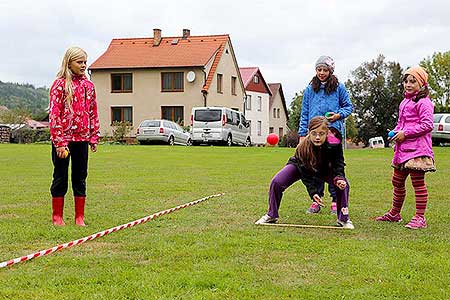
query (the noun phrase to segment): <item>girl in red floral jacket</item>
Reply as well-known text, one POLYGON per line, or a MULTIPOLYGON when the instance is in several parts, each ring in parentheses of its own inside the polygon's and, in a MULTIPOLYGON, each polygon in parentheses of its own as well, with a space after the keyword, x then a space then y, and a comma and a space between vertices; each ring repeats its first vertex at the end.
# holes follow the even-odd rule
POLYGON ((61 226, 65 225, 63 218, 64 197, 68 189, 68 174, 69 160, 72 159, 71 170, 71 180, 75 203, 75 224, 81 226, 85 226, 84 219, 84 212, 86 193, 86 182, 88 163, 88 147, 96 153, 99 136, 99 124, 95 91, 93 83, 85 77, 87 57, 86 51, 78 47, 71 47, 65 52, 60 69, 50 91, 50 132, 52 143, 52 160, 54 167, 52 184, 50 189, 52 197, 52 224, 61 226))

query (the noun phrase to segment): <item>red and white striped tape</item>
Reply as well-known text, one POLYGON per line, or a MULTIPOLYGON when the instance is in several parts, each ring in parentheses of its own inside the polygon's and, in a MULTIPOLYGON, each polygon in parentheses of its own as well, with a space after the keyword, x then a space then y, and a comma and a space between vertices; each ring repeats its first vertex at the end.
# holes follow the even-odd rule
POLYGON ((0 268, 7 267, 16 264, 20 262, 27 261, 32 259, 50 254, 57 251, 84 243, 106 235, 113 232, 119 231, 123 229, 147 222, 160 216, 191 206, 195 205, 211 198, 223 196, 225 193, 220 193, 218 194, 212 195, 181 205, 162 211, 156 213, 131 222, 108 229, 77 240, 72 241, 67 243, 61 244, 54 247, 31 254, 13 259, 0 263, 0 268))

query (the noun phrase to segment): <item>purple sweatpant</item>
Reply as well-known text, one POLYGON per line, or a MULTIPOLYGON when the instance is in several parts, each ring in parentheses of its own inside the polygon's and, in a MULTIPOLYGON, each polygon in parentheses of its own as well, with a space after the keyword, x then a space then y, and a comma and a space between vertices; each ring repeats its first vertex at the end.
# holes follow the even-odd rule
MULTIPOLYGON (((292 164, 287 164, 284 168, 279 171, 273 178, 270 185, 269 194, 269 204, 268 215, 273 218, 278 218, 279 216, 278 211, 280 206, 283 193, 287 188, 297 181, 301 179, 301 175, 300 172, 296 166, 292 164)), ((343 191, 333 184, 332 180, 326 180, 329 184, 334 186, 336 192, 337 216, 340 221, 345 222, 349 220, 348 211, 349 189, 349 185, 346 179, 347 185, 343 191)))

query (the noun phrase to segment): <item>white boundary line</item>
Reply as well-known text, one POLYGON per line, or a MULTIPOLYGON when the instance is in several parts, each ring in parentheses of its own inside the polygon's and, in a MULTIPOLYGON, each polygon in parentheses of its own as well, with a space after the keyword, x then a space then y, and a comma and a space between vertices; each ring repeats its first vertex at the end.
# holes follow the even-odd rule
POLYGON ((83 238, 66 243, 58 245, 48 249, 39 251, 28 255, 8 260, 0 263, 0 269, 6 267, 16 264, 20 262, 27 261, 32 259, 50 254, 57 251, 84 243, 106 235, 113 232, 119 231, 126 228, 141 224, 154 219, 160 216, 191 206, 195 205, 199 203, 207 200, 211 198, 223 196, 225 193, 220 193, 218 194, 212 195, 187 203, 162 211, 153 214, 134 221, 111 228, 91 235, 83 238))

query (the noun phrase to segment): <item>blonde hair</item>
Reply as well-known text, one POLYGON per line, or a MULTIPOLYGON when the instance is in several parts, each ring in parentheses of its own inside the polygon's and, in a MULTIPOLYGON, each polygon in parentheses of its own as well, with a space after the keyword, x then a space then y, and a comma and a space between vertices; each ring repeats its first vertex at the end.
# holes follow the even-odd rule
POLYGON ((72 77, 73 75, 72 71, 68 68, 71 62, 82 58, 87 58, 87 54, 82 48, 78 47, 69 47, 66 51, 62 61, 60 69, 57 74, 57 78, 65 78, 65 86, 64 88, 66 96, 65 100, 67 103, 70 109, 72 109, 72 105, 71 105, 73 97, 72 77))

